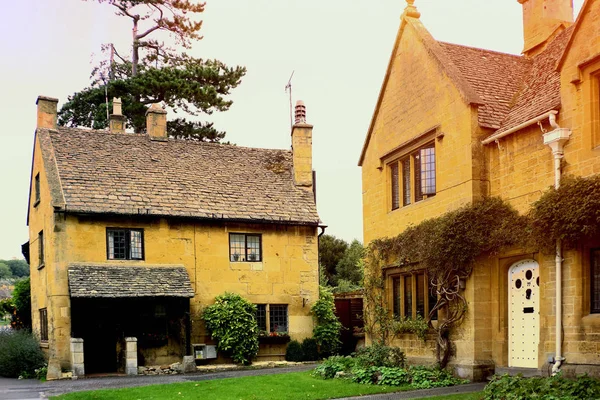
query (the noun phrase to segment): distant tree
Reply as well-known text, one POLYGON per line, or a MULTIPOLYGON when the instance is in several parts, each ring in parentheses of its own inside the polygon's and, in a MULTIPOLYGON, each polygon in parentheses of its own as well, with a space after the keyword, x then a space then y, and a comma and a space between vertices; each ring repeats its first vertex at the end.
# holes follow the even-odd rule
POLYGON ((336 267, 340 260, 343 258, 346 251, 349 246, 347 242, 334 236, 325 234, 319 238, 319 263, 322 269, 322 271, 328 280, 330 284, 335 285, 336 283, 336 267))
POLYGON ((0 262, 0 279, 6 279, 14 277, 10 268, 6 263, 2 262, 0 262))
POLYGON ((336 277, 337 281, 344 280, 356 285, 361 285, 363 277, 363 266, 362 261, 364 254, 364 248, 361 242, 354 240, 346 250, 336 266, 336 277))
POLYGON ((29 270, 29 266, 24 259, 13 259, 9 260, 0 260, 0 263, 4 263, 4 264, 8 265, 14 277, 26 277, 30 274, 29 270))
POLYGON ((12 298, 15 308, 12 325, 16 329, 20 329, 31 330, 32 325, 31 314, 31 302, 30 283, 30 279, 29 277, 19 280, 15 285, 12 298))
MULTIPOLYGON (((137 132, 145 131, 145 114, 148 104, 162 102, 172 108, 174 112, 180 111, 193 116, 228 110, 232 103, 226 96, 239 85, 247 69, 239 66, 231 68, 217 60, 207 60, 195 58, 167 46, 156 35, 162 32, 174 39, 176 44, 183 49, 190 49, 193 42, 201 39, 199 32, 202 22, 193 19, 204 11, 204 4, 189 0, 96 0, 116 8, 116 14, 128 20, 132 23, 131 56, 119 51, 111 44, 103 46, 103 51, 111 54, 109 61, 105 61, 93 69, 90 86, 70 96, 59 112, 59 125, 82 126, 102 129, 108 127, 106 98, 120 97, 128 124, 137 132)), ((215 130, 212 123, 192 121, 180 117, 166 123, 169 136, 200 141, 220 141, 226 133, 215 130)))

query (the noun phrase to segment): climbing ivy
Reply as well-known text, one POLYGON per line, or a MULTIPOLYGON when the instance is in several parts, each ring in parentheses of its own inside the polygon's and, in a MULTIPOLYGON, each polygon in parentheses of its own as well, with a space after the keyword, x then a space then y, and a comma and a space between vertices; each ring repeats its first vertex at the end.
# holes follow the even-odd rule
MULTIPOLYGON (((365 261, 365 315, 366 329, 376 343, 387 344, 392 337, 407 331, 406 321, 400 323, 389 313, 384 291, 386 267, 397 266, 420 268, 426 268, 430 280, 430 284, 439 299, 431 308, 427 321, 429 328, 436 332, 437 363, 443 368, 449 360, 451 346, 449 339, 450 330, 461 322, 467 310, 467 303, 462 293, 462 284, 471 274, 475 259, 482 254, 495 254, 503 248, 518 245, 527 245, 531 230, 528 218, 520 215, 509 205, 498 198, 487 198, 467 205, 439 217, 426 220, 417 225, 409 227, 396 237, 373 240, 367 247, 365 261), (436 325, 431 324, 431 317, 439 310, 443 310, 436 325)), ((426 333, 415 323, 414 331, 424 338, 426 333)))
POLYGON ((551 188, 543 194, 539 200, 533 204, 530 214, 533 227, 533 236, 536 247, 547 253, 552 253, 555 248, 556 240, 560 239, 566 247, 572 247, 577 243, 586 238, 600 233, 600 174, 588 178, 570 177, 563 178, 559 189, 551 188))

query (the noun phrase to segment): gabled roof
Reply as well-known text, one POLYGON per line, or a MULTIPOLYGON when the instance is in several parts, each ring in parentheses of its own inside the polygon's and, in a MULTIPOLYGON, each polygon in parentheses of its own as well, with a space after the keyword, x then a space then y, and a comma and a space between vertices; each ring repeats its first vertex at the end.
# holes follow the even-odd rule
POLYGON ((394 59, 403 31, 407 25, 413 27, 428 52, 452 81, 466 103, 478 106, 478 116, 480 125, 488 128, 497 129, 508 112, 521 82, 529 67, 530 61, 520 56, 436 41, 419 20, 415 18, 403 17, 378 100, 364 144, 359 161, 359 167, 362 163, 368 146, 374 125, 387 84, 394 59))
POLYGON ((561 107, 560 86, 560 73, 556 68, 557 63, 564 51, 573 31, 573 25, 561 33, 547 45, 546 49, 532 59, 531 67, 522 82, 514 105, 504 120, 496 133, 501 133, 553 109, 557 109, 561 107))
POLYGON ((478 118, 480 126, 494 129, 498 129, 501 123, 508 113, 513 103, 522 81, 530 67, 531 61, 521 56, 509 54, 454 44, 439 42, 444 51, 452 62, 458 69, 464 78, 482 100, 483 104, 478 107, 478 118))
POLYGON ((153 141, 147 135, 131 134, 118 134, 102 131, 59 127, 58 129, 37 129, 52 194, 53 205, 68 212, 85 213, 168 216, 253 222, 318 225, 319 221, 313 194, 294 185, 291 151, 240 147, 236 146, 171 139, 167 141, 153 141))

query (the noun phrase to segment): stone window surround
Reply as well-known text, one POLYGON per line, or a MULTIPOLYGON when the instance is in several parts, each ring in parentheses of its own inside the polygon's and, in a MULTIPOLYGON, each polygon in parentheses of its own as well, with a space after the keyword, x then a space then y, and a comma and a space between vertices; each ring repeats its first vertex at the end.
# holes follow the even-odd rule
POLYGON ((280 307, 284 311, 285 325, 286 329, 282 330, 276 330, 281 333, 289 331, 289 315, 288 308, 289 308, 287 304, 256 304, 257 308, 257 315, 262 312, 264 317, 264 325, 262 326, 261 321, 257 320, 259 324, 259 329, 268 332, 276 332, 274 330, 273 321, 276 316, 271 314, 271 307, 280 307))
POLYGON ((106 254, 107 260, 130 260, 143 261, 145 258, 145 250, 144 229, 140 228, 128 228, 110 227, 106 227, 106 254), (113 249, 113 256, 111 259, 110 248, 110 241, 109 237, 111 232, 126 232, 125 254, 126 254, 125 258, 119 258, 115 257, 113 249), (140 232, 140 246, 139 251, 140 253, 140 257, 132 257, 131 246, 131 232, 140 232))
MULTIPOLYGON (((423 287, 424 303, 424 313, 423 318, 428 318, 430 309, 436 304, 432 304, 432 297, 429 296, 429 278, 425 269, 413 268, 415 269, 395 267, 385 271, 388 303, 390 311, 395 317, 403 317, 407 316, 405 309, 405 301, 400 301, 398 305, 400 310, 395 309, 394 286, 395 279, 399 279, 400 295, 400 299, 405 300, 405 279, 410 278, 411 294, 411 303, 412 307, 411 314, 413 316, 417 315, 417 275, 424 275, 424 289, 423 287)), ((434 323, 437 319, 437 315, 433 321, 434 323)))
POLYGON ((251 262, 251 263, 263 261, 263 257, 262 234, 251 233, 229 232, 229 258, 230 262, 251 262), (232 243, 240 243, 238 242, 232 242, 232 237, 236 236, 244 236, 244 241, 243 248, 244 254, 238 253, 232 248, 232 243), (248 240, 249 236, 251 238, 258 238, 258 248, 250 246, 249 248, 248 240), (253 250, 249 254, 248 250, 253 250))
POLYGON ((571 83, 578 86, 581 85, 582 91, 582 101, 584 112, 584 120, 583 127, 584 135, 588 141, 590 149, 600 150, 600 54, 596 54, 577 65, 577 76, 572 78, 571 83))

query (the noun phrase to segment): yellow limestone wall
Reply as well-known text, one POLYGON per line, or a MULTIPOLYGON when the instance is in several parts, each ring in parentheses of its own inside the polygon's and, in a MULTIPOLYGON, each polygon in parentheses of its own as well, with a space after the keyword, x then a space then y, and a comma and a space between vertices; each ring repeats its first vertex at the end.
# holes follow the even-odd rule
MULTIPOLYGON (((554 182, 553 157, 550 148, 544 145, 540 127, 533 125, 482 148, 478 144, 482 138, 491 133, 477 128, 475 118, 449 80, 425 51, 409 25, 402 37, 382 103, 362 168, 363 182, 364 238, 366 244, 375 238, 396 235, 410 225, 453 209, 484 194, 502 197, 523 214, 554 182), (437 195, 433 198, 391 212, 387 170, 378 170, 379 158, 403 142, 439 123, 445 135, 441 141, 436 141, 437 195), (475 183, 482 172, 488 185, 475 183)), ((533 258, 540 264, 540 340, 538 360, 539 369, 555 351, 555 263, 553 254, 526 253, 515 248, 497 256, 481 255, 465 288, 468 310, 464 323, 452 335, 456 348, 456 355, 452 362, 457 365, 493 363, 497 366, 508 366, 508 269, 516 261, 533 258)), ((590 2, 577 29, 561 69, 561 91, 562 103, 558 118, 559 125, 572 130, 572 136, 564 147, 563 175, 590 176, 600 172, 600 2, 590 2)), ((567 364, 580 364, 576 370, 582 372, 583 364, 600 366, 600 314, 589 314, 590 285, 589 266, 590 249, 600 247, 600 239, 596 238, 564 253, 563 274, 563 353, 567 364)), ((396 343, 415 361, 430 362, 434 359, 433 342, 422 343, 412 335, 404 335, 396 343)), ((543 122, 546 130, 552 130, 547 120, 543 122)))
MULTIPOLYGON (((49 328, 49 352, 50 361, 59 375, 61 369, 70 369, 70 301, 68 287, 67 266, 74 262, 104 263, 111 265, 182 264, 187 268, 195 294, 191 302, 192 324, 192 343, 211 343, 200 319, 201 310, 214 301, 214 297, 227 291, 237 293, 257 304, 288 304, 289 332, 293 340, 312 336, 313 320, 309 313, 311 307, 318 298, 318 247, 317 228, 304 226, 253 225, 220 223, 211 225, 182 220, 152 219, 107 219, 54 214, 50 202, 50 193, 39 146, 36 140, 32 181, 32 197, 34 196, 33 178, 40 170, 41 202, 35 208, 31 199, 29 225, 30 235, 33 332, 39 334, 39 308, 48 307, 49 328), (106 227, 144 228, 145 261, 108 261, 106 255, 106 227), (263 261, 249 263, 229 262, 229 232, 262 234, 263 261), (44 268, 38 269, 38 250, 37 235, 42 228, 44 232, 46 257, 44 268)), ((280 358, 284 352, 284 346, 266 346, 258 356, 280 358)))

